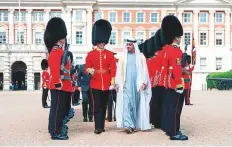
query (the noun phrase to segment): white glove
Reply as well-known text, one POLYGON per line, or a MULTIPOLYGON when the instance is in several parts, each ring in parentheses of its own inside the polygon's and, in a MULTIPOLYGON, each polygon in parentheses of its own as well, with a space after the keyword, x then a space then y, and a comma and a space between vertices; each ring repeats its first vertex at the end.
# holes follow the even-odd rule
POLYGON ((89 72, 92 76, 93 75, 95 70, 92 68, 90 68, 89 72))
POLYGON ((184 89, 179 89, 177 90, 176 88, 176 91, 177 93, 182 94, 184 91, 184 89))
POLYGON ((110 85, 109 90, 113 90, 114 89, 114 85, 110 85))

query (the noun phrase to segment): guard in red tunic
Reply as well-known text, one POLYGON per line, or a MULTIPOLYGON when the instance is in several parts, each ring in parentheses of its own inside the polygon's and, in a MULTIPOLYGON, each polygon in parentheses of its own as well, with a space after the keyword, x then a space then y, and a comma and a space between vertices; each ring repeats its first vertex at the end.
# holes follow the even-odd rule
POLYGON ((187 55, 187 61, 184 74, 183 76, 184 78, 185 86, 184 86, 185 88, 183 94, 185 102, 185 105, 194 105, 190 103, 190 93, 192 78, 192 73, 194 69, 194 65, 191 64, 191 56, 189 55, 187 55))
POLYGON ((159 55, 164 45, 164 44, 162 41, 161 31, 160 29, 156 32, 155 37, 155 43, 154 41, 155 47, 155 51, 156 49, 155 55, 152 59, 151 66, 151 70, 152 92, 151 107, 150 112, 151 110, 151 122, 154 126, 156 128, 161 128, 161 119, 163 100, 163 96, 165 92, 165 88, 162 86, 164 85, 160 86, 158 85, 160 73, 162 56, 159 55))
POLYGON ((67 127, 64 122, 65 115, 65 111, 67 106, 67 99, 67 95, 72 92, 72 86, 70 74, 71 65, 70 61, 66 58, 64 58, 66 63, 63 66, 63 62, 62 60, 64 56, 66 56, 64 49, 65 43, 66 42, 67 30, 65 24, 65 22, 60 18, 55 17, 55 18, 50 19, 46 27, 46 29, 44 35, 44 41, 49 53, 48 59, 48 63, 50 70, 50 81, 51 101, 51 105, 49 117, 49 127, 48 125, 50 135, 52 139, 57 140, 67 140, 68 138, 67 131, 67 127), (62 67, 61 69, 61 65, 62 63, 62 67))
POLYGON ((110 86, 115 84, 116 65, 113 53, 105 49, 105 45, 108 44, 112 29, 111 24, 106 20, 101 19, 101 20, 96 21, 94 25, 93 24, 92 35, 92 44, 97 47, 96 48, 95 50, 89 52, 86 58, 86 60, 85 71, 92 76, 90 80, 90 87, 92 92, 93 100, 93 108, 95 127, 95 133, 98 134, 105 132, 105 119, 107 104, 109 96, 109 90, 110 86))
POLYGON ((166 86, 167 90, 166 90, 164 106, 164 112, 162 117, 164 118, 162 122, 162 127, 163 129, 170 138, 172 140, 188 140, 188 137, 183 134, 179 129, 180 129, 180 118, 181 112, 179 112, 180 108, 181 110, 183 106, 179 105, 179 101, 181 93, 183 93, 184 89, 184 81, 182 75, 182 64, 181 66, 182 58, 182 52, 179 46, 181 39, 182 34, 183 36, 183 29, 181 24, 177 17, 171 15, 165 17, 162 22, 162 33, 165 44, 167 44, 163 49, 165 58, 162 62, 162 63, 168 71, 164 74, 166 86))
POLYGON ((48 63, 46 59, 43 59, 41 63, 41 67, 43 71, 42 74, 42 104, 43 108, 49 108, 47 104, 47 100, 49 88, 49 81, 50 77, 48 71, 47 72, 48 68, 48 63))

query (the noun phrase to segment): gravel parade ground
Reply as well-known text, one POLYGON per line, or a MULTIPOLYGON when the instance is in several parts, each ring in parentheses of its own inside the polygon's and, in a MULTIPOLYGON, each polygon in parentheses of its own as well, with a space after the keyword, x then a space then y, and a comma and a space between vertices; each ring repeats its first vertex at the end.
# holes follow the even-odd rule
POLYGON ((106 132, 99 135, 94 134, 94 124, 91 122, 83 123, 82 110, 81 106, 74 107, 76 113, 73 119, 68 123, 69 129, 69 140, 65 141, 55 141, 51 140, 48 131, 48 121, 49 109, 42 108, 41 99, 42 91, 4 91, 0 93, 0 145, 9 145, 18 146, 31 145, 56 146, 60 145, 65 146, 73 145, 80 146, 147 146, 166 145, 179 146, 186 145, 190 146, 197 145, 232 145, 232 91, 192 91, 192 95, 191 102, 195 105, 191 106, 184 106, 181 121, 181 127, 183 132, 189 137, 189 141, 170 141, 168 137, 161 130, 153 129, 150 131, 145 132, 139 131, 132 134, 126 134, 121 130, 116 128, 116 122, 106 122, 106 132))

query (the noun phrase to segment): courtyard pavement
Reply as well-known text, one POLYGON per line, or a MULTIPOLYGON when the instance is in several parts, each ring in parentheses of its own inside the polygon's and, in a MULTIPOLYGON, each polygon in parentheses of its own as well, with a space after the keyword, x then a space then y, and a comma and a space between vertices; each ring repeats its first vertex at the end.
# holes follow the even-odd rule
POLYGON ((60 145, 65 146, 75 145, 78 146, 148 146, 165 145, 179 146, 186 145, 190 146, 197 145, 232 145, 232 91, 193 91, 191 100, 194 105, 192 106, 184 106, 181 121, 181 127, 184 133, 189 136, 189 141, 170 141, 168 137, 161 131, 153 128, 152 131, 144 132, 139 131, 133 134, 126 134, 121 130, 116 128, 116 122, 106 122, 106 132, 99 135, 93 133, 94 124, 90 122, 86 123, 82 122, 82 115, 81 106, 74 107, 76 112, 74 118, 68 123, 69 129, 69 140, 65 141, 55 141, 51 140, 48 131, 48 119, 49 109, 42 108, 41 99, 41 91, 30 91, 32 92, 24 91, 12 92, 0 91, 0 145, 11 145, 16 146, 33 145, 41 145, 45 146, 49 145, 56 146, 60 145))

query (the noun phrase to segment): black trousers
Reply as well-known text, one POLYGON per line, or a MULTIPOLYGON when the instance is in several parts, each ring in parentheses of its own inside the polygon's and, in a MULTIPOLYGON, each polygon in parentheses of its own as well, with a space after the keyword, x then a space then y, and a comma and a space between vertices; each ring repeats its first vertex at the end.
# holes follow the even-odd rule
POLYGON ((70 92, 66 92, 66 106, 65 113, 66 111, 65 116, 68 116, 69 115, 69 111, 71 108, 71 103, 72 93, 70 92))
POLYGON ((46 104, 47 105, 48 89, 44 89, 43 87, 42 94, 42 105, 44 108, 46 104))
POLYGON ((87 99, 84 99, 83 97, 82 105, 83 115, 84 119, 85 117, 86 119, 88 114, 88 118, 91 119, 93 118, 93 104, 91 91, 90 89, 87 91, 82 91, 82 95, 88 96, 87 97, 87 99))
POLYGON ((183 99, 181 102, 181 94, 177 93, 175 90, 171 89, 167 89, 165 93, 165 98, 163 114, 162 128, 167 134, 167 135, 171 136, 175 136, 179 130, 180 126, 180 118, 183 105, 183 99))
POLYGON ((163 99, 165 92, 165 88, 163 87, 158 86, 153 88, 152 89, 152 95, 150 111, 151 120, 152 126, 153 124, 155 128, 161 128, 161 122, 162 118, 161 120, 162 113, 163 99))
POLYGON ((80 96, 80 91, 76 90, 73 92, 72 99, 72 105, 73 105, 79 102, 80 96))
POLYGON ((66 108, 67 104, 66 101, 67 97, 67 92, 59 90, 50 90, 51 94, 51 104, 49 118, 49 126, 48 124, 49 133, 52 135, 56 134, 60 134, 63 126, 63 121, 66 114, 66 108))
POLYGON ((91 89, 93 98, 93 110, 95 126, 95 129, 104 129, 105 125, 105 120, 107 104, 109 96, 109 90, 105 91, 95 89, 91 89))
MULTIPOLYGON (((108 120, 112 120, 112 114, 113 104, 113 100, 116 104, 116 100, 117 94, 115 90, 111 90, 110 89, 109 94, 110 92, 108 102, 107 112, 108 112, 107 116, 108 120)), ((116 106, 115 104, 114 113, 114 120, 116 118, 115 114, 116 106)))

